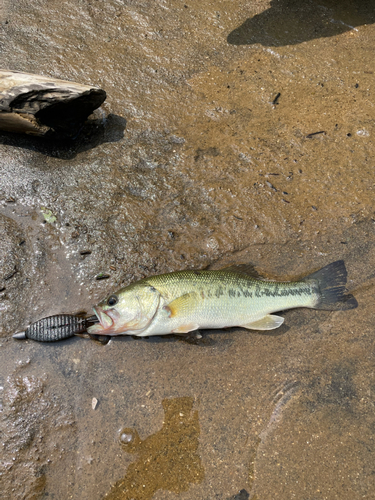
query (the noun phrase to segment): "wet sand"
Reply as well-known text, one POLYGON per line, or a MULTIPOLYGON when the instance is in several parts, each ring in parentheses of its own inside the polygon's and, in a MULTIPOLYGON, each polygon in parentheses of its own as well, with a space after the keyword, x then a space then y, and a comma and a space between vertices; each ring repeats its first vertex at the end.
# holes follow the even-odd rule
POLYGON ((171 500, 372 499, 375 483, 374 452, 375 416, 374 314, 372 304, 375 274, 374 153, 374 87, 373 50, 375 34, 373 2, 293 1, 219 1, 63 2, 39 0, 35 2, 4 2, 0 9, 1 67, 99 86, 107 92, 107 102, 73 144, 0 133, 0 476, 0 488, 5 499, 101 499, 171 500), (203 332, 203 338, 195 341, 171 336, 146 339, 116 338, 104 347, 79 337, 54 344, 15 341, 10 335, 46 315, 87 311, 110 291, 145 276, 182 269, 219 268, 231 263, 252 262, 263 276, 292 281, 338 259, 344 259, 348 270, 348 287, 359 302, 358 309, 344 312, 287 310, 283 327, 269 333, 237 329, 203 332))

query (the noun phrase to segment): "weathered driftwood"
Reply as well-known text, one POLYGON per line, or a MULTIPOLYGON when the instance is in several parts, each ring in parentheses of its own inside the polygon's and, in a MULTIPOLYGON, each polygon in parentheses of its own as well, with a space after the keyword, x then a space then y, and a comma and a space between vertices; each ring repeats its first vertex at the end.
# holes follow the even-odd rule
POLYGON ((76 136, 89 115, 104 102, 106 95, 105 90, 75 83, 32 74, 0 69, 0 130, 42 136, 53 133, 65 137, 72 137, 76 136))

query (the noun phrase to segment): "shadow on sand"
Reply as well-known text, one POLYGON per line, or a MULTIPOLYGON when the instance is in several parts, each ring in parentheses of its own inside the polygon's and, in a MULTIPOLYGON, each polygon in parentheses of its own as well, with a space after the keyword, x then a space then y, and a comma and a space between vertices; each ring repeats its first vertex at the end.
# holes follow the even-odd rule
POLYGON ((375 23, 375 0, 272 0, 270 8, 260 14, 248 19, 240 26, 230 33, 227 38, 228 44, 238 45, 260 44, 266 46, 275 46, 293 45, 319 38, 335 36, 354 29, 358 26, 375 23))
POLYGON ((117 142, 123 139, 126 126, 126 119, 114 114, 110 114, 104 119, 96 119, 88 120, 76 138, 72 139, 59 139, 53 136, 48 137, 35 137, 23 134, 1 132, 0 137, 0 144, 26 149, 38 152, 47 156, 59 158, 67 160, 72 159, 80 153, 94 148, 104 143, 113 142, 117 142))

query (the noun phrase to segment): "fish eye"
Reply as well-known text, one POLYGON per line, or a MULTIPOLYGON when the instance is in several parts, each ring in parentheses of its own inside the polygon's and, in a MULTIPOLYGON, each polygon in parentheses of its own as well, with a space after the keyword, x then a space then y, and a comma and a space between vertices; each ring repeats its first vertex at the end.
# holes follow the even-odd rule
POLYGON ((112 295, 107 299, 107 303, 109 306, 113 306, 117 304, 118 303, 118 299, 117 295, 112 295))

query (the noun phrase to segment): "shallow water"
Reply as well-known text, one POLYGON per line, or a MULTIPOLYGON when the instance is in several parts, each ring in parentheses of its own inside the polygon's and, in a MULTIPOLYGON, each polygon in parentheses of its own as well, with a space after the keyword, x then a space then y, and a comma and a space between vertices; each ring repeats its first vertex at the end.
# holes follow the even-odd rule
POLYGON ((375 379, 372 296, 375 276, 374 153, 374 90, 373 49, 375 37, 374 2, 288 1, 110 1, 63 2, 40 0, 1 4, 1 66, 100 86, 107 91, 107 103, 75 143, 46 142, 7 134, 0 135, 0 485, 4 499, 177 499, 193 500, 336 499, 371 498, 374 490, 375 379), (348 287, 360 302, 357 310, 342 312, 296 310, 285 312, 285 325, 269 334, 239 329, 203 332, 202 340, 157 337, 148 339, 116 338, 105 347, 79 337, 50 345, 12 339, 11 334, 45 315, 86 311, 110 291, 147 275, 189 268, 219 267, 232 263, 252 262, 265 278, 296 279, 338 259, 344 259, 348 270, 348 287))

